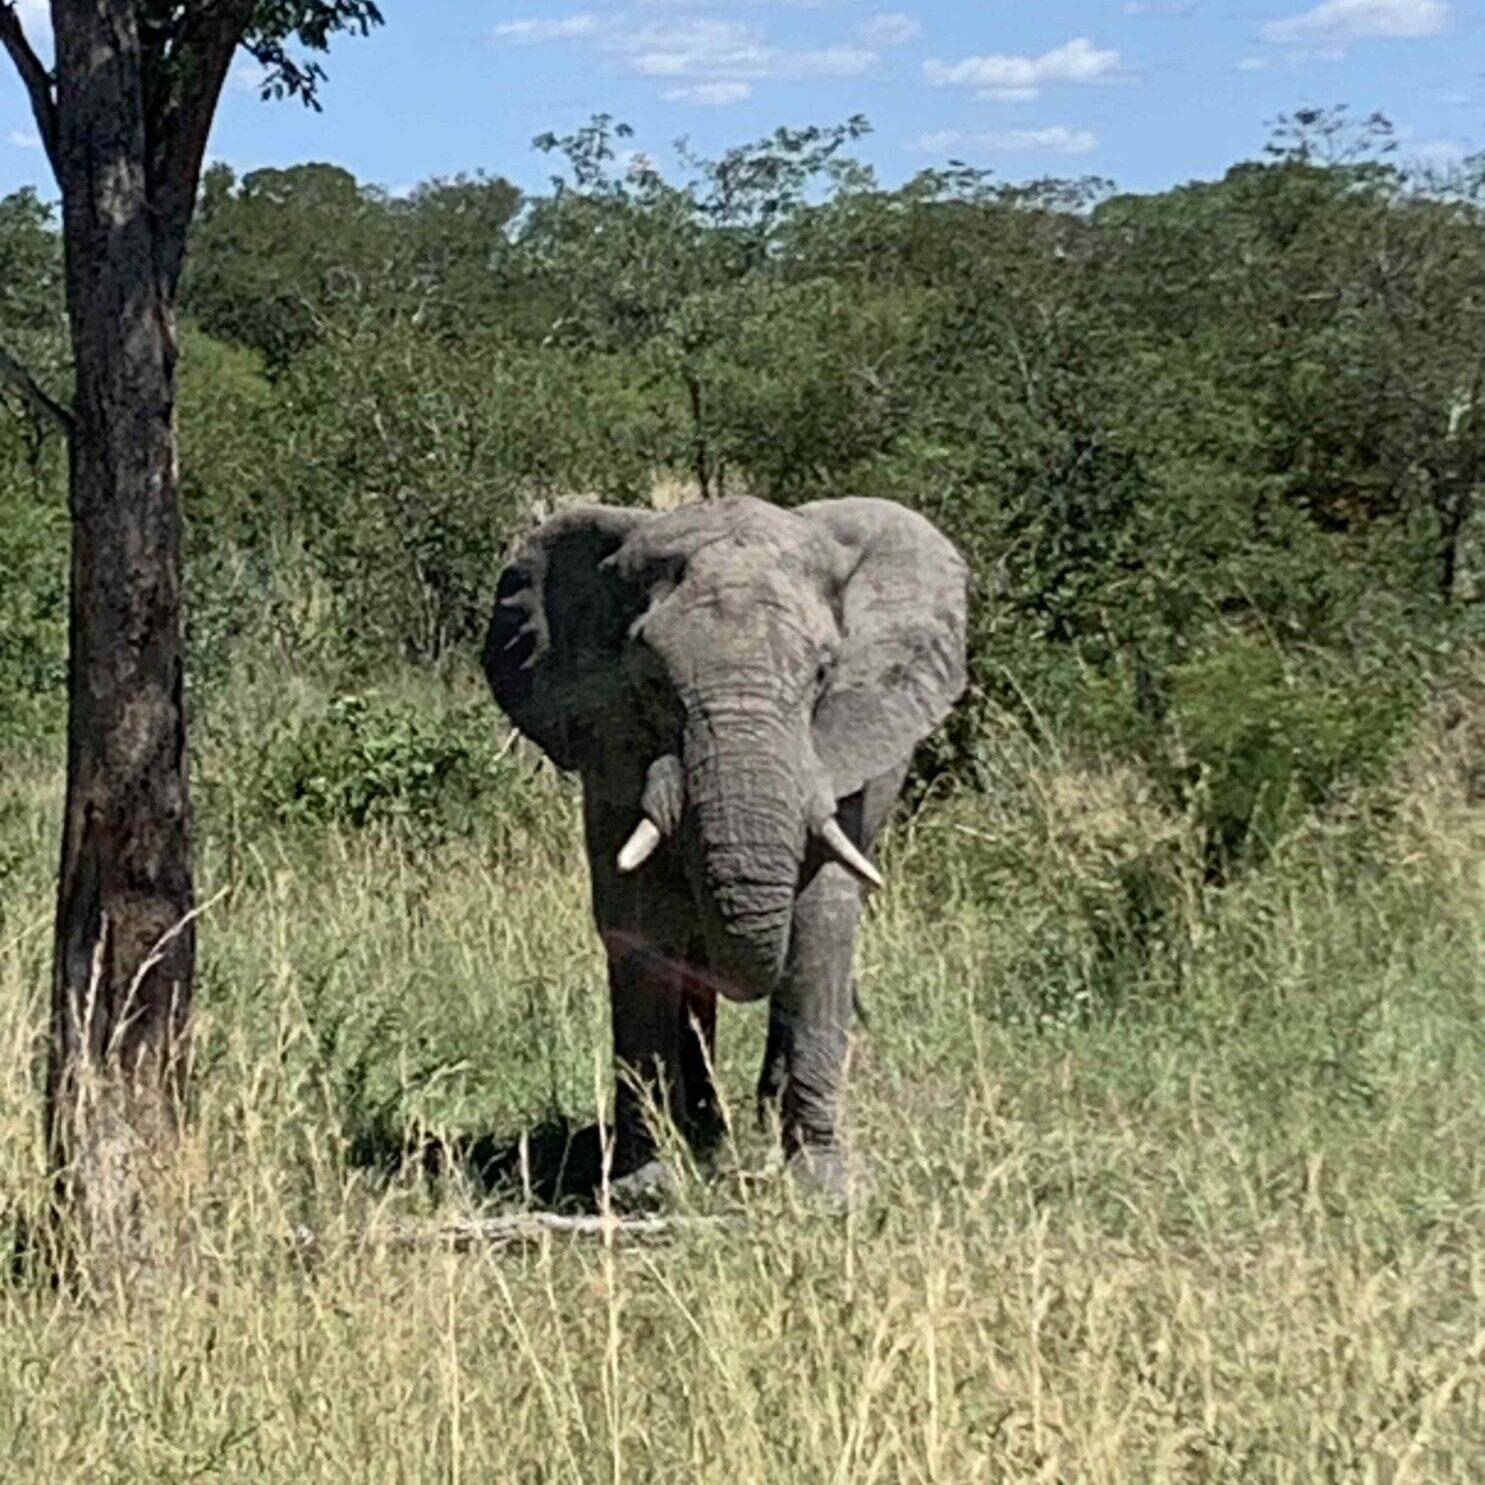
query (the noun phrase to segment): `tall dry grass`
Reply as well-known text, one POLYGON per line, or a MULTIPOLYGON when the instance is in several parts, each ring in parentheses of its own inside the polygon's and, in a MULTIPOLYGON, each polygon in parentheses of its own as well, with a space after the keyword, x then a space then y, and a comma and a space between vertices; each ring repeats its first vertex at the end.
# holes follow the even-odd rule
MULTIPOLYGON (((650 1250, 554 1236, 515 1252, 397 1244, 398 1224, 413 1215, 473 1211, 487 1194, 458 1174, 431 1181, 393 1159, 402 1134, 514 1136, 558 1112, 583 1119, 603 1095, 605 1014, 569 792, 515 754, 500 765, 544 802, 514 834, 421 841, 400 830, 208 822, 204 895, 228 889, 204 926, 194 1127, 175 1193, 182 1241, 151 1288, 58 1293, 23 1260, 0 1286, 0 1456, 6 1481, 739 1482, 1390 1482, 1474 1482, 1485 1459, 1485 1247, 1480 1240, 1485 1168, 1485 806, 1473 791, 1474 746, 1456 728, 1425 735, 1391 790, 1317 822, 1256 874, 1216 895, 1202 884, 1180 821, 1168 818, 1127 771, 1017 757, 989 797, 938 802, 897 831, 861 958, 870 1023, 853 1060, 852 1123, 877 1172, 877 1195, 842 1218, 807 1207, 771 1175, 745 1106, 762 1030, 756 1011, 729 1010, 720 1060, 739 1130, 722 1172, 684 1188, 682 1208, 738 1217, 650 1250)), ((56 789, 50 768, 20 759, 0 778, 0 1223, 19 1233, 44 1201, 34 1077, 46 974, 56 789)), ((221 730, 202 758, 205 793, 219 802, 242 774, 221 730)))

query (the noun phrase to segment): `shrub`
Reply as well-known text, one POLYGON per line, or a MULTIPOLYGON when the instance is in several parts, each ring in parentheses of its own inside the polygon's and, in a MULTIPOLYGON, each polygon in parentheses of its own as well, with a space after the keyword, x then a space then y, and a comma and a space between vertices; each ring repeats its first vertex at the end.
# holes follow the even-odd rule
POLYGON ((0 742, 16 743, 50 733, 62 720, 65 694, 68 598, 67 557, 68 521, 63 495, 55 485, 32 488, 17 479, 0 505, 0 635, 0 742))
POLYGON ((1421 700, 1421 678, 1393 655, 1388 663, 1350 664, 1335 656, 1287 658, 1265 639, 1244 636, 1214 647, 1172 670, 1169 706, 1152 769, 1183 807, 1191 810, 1198 822, 1210 875, 1221 880, 1236 866, 1261 860, 1309 813, 1329 803, 1344 790, 1377 782, 1396 758, 1421 700))
POLYGON ((345 824, 359 828, 374 824, 403 823, 423 832, 446 830, 468 812, 491 781, 500 739, 488 706, 440 715, 408 703, 379 700, 363 694, 343 694, 331 700, 323 715, 279 748, 266 781, 266 800, 279 819, 345 824))

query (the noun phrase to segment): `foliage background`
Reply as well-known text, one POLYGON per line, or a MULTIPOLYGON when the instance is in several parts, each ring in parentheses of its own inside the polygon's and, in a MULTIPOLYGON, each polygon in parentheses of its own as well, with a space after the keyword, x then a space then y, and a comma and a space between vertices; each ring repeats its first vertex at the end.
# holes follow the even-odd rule
MULTIPOLYGON (((206 176, 185 289, 182 427, 190 538, 191 636, 198 715, 253 652, 313 663, 331 690, 352 694, 402 666, 466 677, 502 552, 528 520, 574 497, 638 503, 743 489, 785 503, 843 492, 891 495, 931 514, 969 554, 978 578, 971 702, 922 771, 973 788, 987 770, 986 742, 1009 725, 1139 769, 1171 808, 1199 816, 1208 871, 1222 878, 1346 788, 1377 778, 1419 708, 1477 637, 1482 575, 1477 493, 1485 450, 1485 252, 1477 161, 1441 173, 1396 167, 1387 121, 1313 109, 1279 121, 1264 157, 1155 197, 1131 197, 1096 179, 1009 186, 959 166, 886 190, 849 153, 868 123, 785 130, 707 161, 681 150, 667 171, 626 149, 627 129, 608 118, 534 143, 555 162, 551 192, 529 201, 498 177, 433 180, 396 199, 328 164, 206 176)), ((39 740, 57 726, 64 532, 55 435, 10 401, 0 421, 6 621, 0 627, 0 718, 12 738, 39 740)), ((0 203, 0 333, 58 390, 66 385, 56 241, 47 207, 26 192, 0 203)))
MULTIPOLYGON (((1336 108, 1280 118, 1263 157, 1157 196, 1131 196, 1096 178, 1007 185, 960 165, 885 190, 850 154, 868 122, 782 130, 708 161, 680 146, 667 169, 628 148, 626 127, 601 114, 572 134, 533 141, 554 164, 550 191, 528 200, 499 177, 436 178, 395 199, 329 164, 206 175, 185 280, 181 399, 193 715, 202 738, 229 733, 245 690, 293 682, 305 699, 241 746, 232 820, 404 823, 437 837, 493 817, 490 759, 507 747, 472 667, 502 556, 528 525, 572 499, 663 505, 740 490, 785 503, 849 492, 886 495, 924 510, 960 544, 976 573, 969 699, 918 760, 914 804, 992 788, 1008 746, 1042 749, 1067 766, 1117 769, 1182 836, 1203 894, 1261 868, 1285 839, 1382 786, 1420 724, 1475 664, 1485 586, 1478 495, 1485 456, 1485 162, 1414 171, 1395 164, 1390 124, 1336 108), (439 696, 437 715, 403 698, 439 696)), ((25 404, 4 392, 0 413, 0 742, 21 757, 58 756, 65 640, 66 520, 59 439, 25 404)), ((67 384, 58 244, 50 207, 26 191, 0 202, 0 334, 59 395, 67 384)), ((1157 937, 1172 894, 1126 883, 1130 942, 1157 937)), ((206 832, 223 830, 210 767, 198 779, 206 832)))
MULTIPOLYGON (((52 1294, 26 1246, 48 1194, 35 1117, 60 781, 67 519, 56 435, 0 392, 0 1225, 16 1261, 0 1282, 0 1429, 14 1479, 341 1479, 349 1457, 371 1478, 1243 1481, 1474 1480, 1485 1439, 1481 1176, 1485 933, 1485 663, 1481 653, 1485 163, 1433 174, 1397 168, 1386 121, 1310 111, 1279 122, 1264 157, 1153 198, 1090 179, 1009 186, 956 166, 887 191, 849 158, 866 122, 780 132, 712 161, 633 162, 612 119, 538 144, 554 161, 553 189, 530 201, 496 178, 434 180, 396 199, 326 164, 206 178, 185 288, 180 418, 187 508, 191 703, 204 922, 193 1157, 179 1193, 184 1257, 161 1293, 52 1294), (473 665, 502 555, 533 520, 575 498, 652 505, 741 489, 785 504, 842 492, 888 495, 925 511, 962 545, 976 572, 970 697, 921 756, 860 956, 870 1023, 853 1052, 852 1118, 881 1171, 880 1200, 839 1224, 756 1178, 768 1142, 737 1108, 730 1164, 681 1203, 748 1224, 653 1256, 545 1243, 526 1257, 398 1248, 396 1221, 487 1202, 545 1202, 574 1130, 606 1096, 601 965, 587 925, 573 787, 506 733, 473 665)), ((26 193, 0 203, 0 334, 58 395, 68 380, 52 214, 26 193)), ((723 1022, 723 1089, 751 1085, 761 1028, 743 1012, 723 1022)))

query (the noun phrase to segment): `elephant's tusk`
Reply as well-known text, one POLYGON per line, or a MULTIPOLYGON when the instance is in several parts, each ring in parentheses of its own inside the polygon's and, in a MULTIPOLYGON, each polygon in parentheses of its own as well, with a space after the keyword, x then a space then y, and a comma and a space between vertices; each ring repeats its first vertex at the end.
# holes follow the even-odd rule
POLYGON ((819 833, 822 843, 836 861, 864 884, 875 889, 885 888, 885 880, 877 869, 849 838, 837 820, 832 818, 821 827, 819 833))
POLYGON ((661 843, 663 837, 658 827, 649 818, 643 818, 619 854, 617 860, 618 869, 623 873, 630 873, 637 869, 649 859, 661 843))

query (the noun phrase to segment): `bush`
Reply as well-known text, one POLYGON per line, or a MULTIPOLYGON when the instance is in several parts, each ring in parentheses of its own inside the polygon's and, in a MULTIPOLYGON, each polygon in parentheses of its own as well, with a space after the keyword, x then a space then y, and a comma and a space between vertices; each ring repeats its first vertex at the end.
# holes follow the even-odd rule
POLYGON ((987 761, 986 789, 960 792, 926 815, 921 852, 915 830, 908 871, 919 911, 953 921, 969 909, 994 927, 997 999, 984 1010, 998 1022, 1047 1029, 1076 1025, 1172 1000, 1182 989, 1189 950, 1204 908, 1193 823, 1170 808, 1146 774, 1120 762, 1079 762, 1038 751, 1010 733, 987 761))
POLYGON ((439 715, 409 703, 379 700, 363 694, 343 694, 332 700, 321 717, 278 748, 265 783, 265 799, 278 819, 364 826, 393 823, 410 825, 419 832, 441 832, 464 821, 492 780, 500 754, 500 732, 489 705, 439 715))
POLYGON ((17 478, 6 496, 0 495, 0 628, 0 743, 17 743, 51 733, 62 721, 65 696, 68 598, 68 522, 64 496, 55 483, 36 486, 17 478))
POLYGON ((274 502, 280 526, 297 534, 337 596, 347 645, 382 659, 398 656, 429 663, 479 636, 487 619, 495 578, 512 532, 534 501, 582 492, 593 497, 634 502, 650 485, 656 418, 634 373, 602 357, 579 365, 564 353, 522 350, 495 336, 444 345, 404 324, 364 327, 303 357, 283 380, 274 502))
POLYGON ((1205 652, 1172 671, 1163 755, 1152 760, 1157 774, 1198 821, 1210 874, 1221 879, 1238 865, 1261 860, 1308 814, 1332 801, 1341 791, 1378 782, 1392 763, 1415 718, 1422 693, 1421 678, 1391 657, 1391 663, 1350 667, 1336 658, 1288 659, 1265 639, 1242 637, 1205 652))

